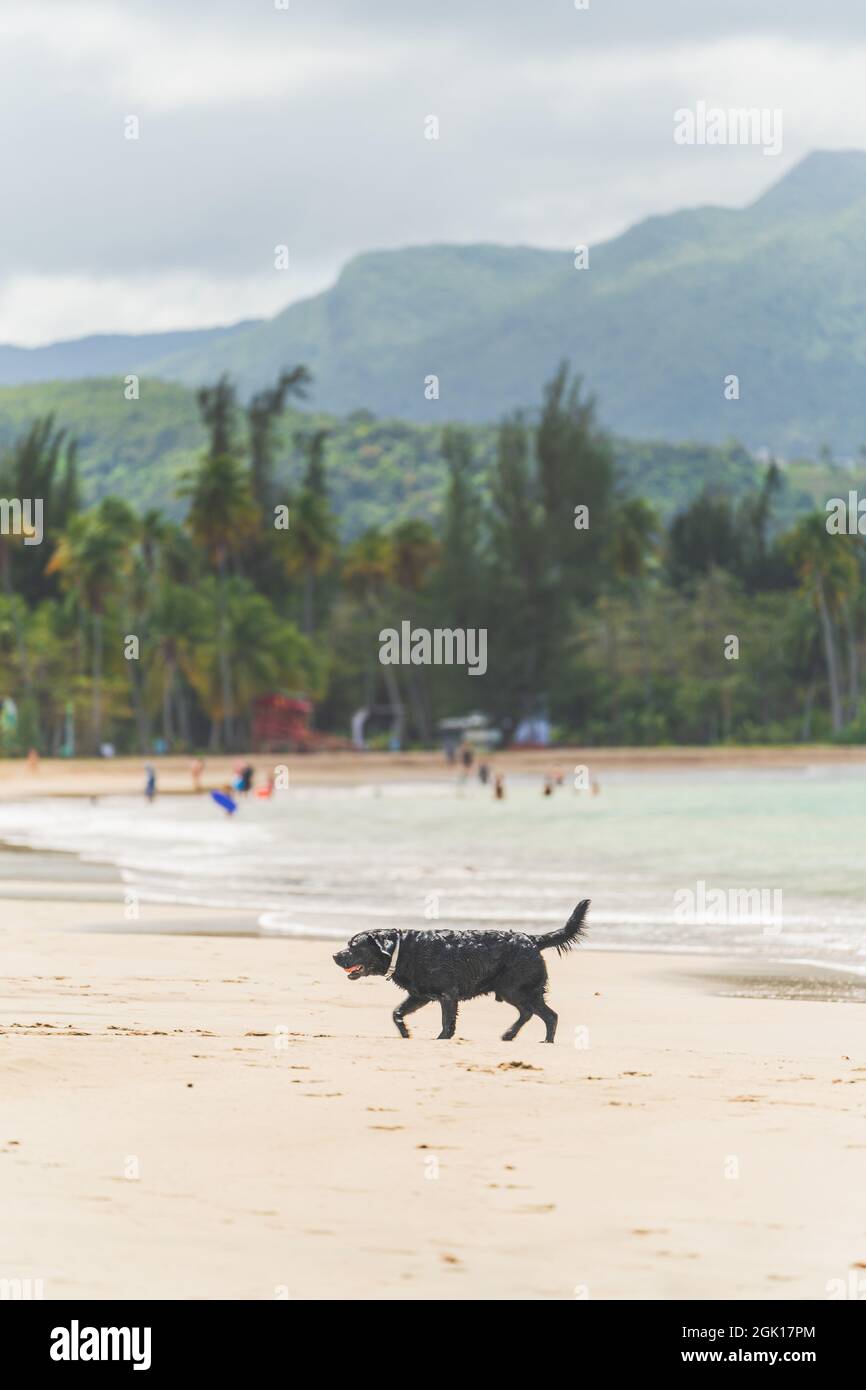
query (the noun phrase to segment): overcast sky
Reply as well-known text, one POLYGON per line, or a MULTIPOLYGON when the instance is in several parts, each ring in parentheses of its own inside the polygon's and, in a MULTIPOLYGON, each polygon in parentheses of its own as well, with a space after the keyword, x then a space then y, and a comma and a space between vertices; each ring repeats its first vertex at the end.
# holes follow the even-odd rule
POLYGON ((286 0, 170 0, 0 0, 0 341, 33 344, 98 331, 140 331, 224 323, 269 313, 328 284, 349 258, 362 250, 442 241, 519 243, 564 248, 609 237, 643 216, 703 202, 744 205, 811 149, 866 148, 866 4, 857 0, 594 0, 584 12, 571 0, 286 0), (776 159, 753 147, 680 147, 672 139, 673 111, 697 104, 782 108, 785 145, 776 159), (274 245, 289 245, 290 269, 273 269, 274 245), (124 120, 132 114, 141 121, 138 141, 124 139, 124 120), (440 121, 439 141, 424 139, 425 117, 440 121))

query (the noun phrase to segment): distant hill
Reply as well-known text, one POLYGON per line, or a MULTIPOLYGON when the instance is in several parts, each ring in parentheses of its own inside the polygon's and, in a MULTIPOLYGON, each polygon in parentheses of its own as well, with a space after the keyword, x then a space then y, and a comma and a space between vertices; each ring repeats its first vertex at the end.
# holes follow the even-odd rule
MULTIPOLYGON (((0 388, 0 455, 37 415, 49 413, 80 443, 80 469, 85 499, 89 503, 111 493, 122 496, 141 511, 154 506, 180 518, 184 508, 176 493, 181 474, 196 463, 206 442, 193 391, 178 384, 144 380, 139 401, 125 401, 121 378, 0 388)), ((322 413, 289 411, 280 423, 277 473, 287 487, 298 481, 303 466, 295 435, 316 428, 329 429, 325 458, 329 484, 343 535, 350 539, 368 526, 387 526, 413 515, 435 521, 441 513, 445 482, 439 426, 395 419, 378 419, 363 410, 339 418, 322 413)), ((756 483, 763 466, 741 446, 629 441, 617 437, 613 446, 623 489, 649 498, 666 519, 693 499, 706 487, 739 495, 756 483)), ((812 463, 786 468, 787 487, 779 510, 784 521, 831 495, 845 495, 858 476, 833 465, 812 463)), ((495 425, 471 426, 480 488, 486 489, 496 443, 495 425)))
MULTIPOLYGON (((866 152, 812 153, 746 209, 699 208, 647 219, 613 240, 590 249, 589 269, 575 270, 571 248, 558 252, 491 246, 432 246, 365 254, 350 262, 332 288, 265 321, 181 340, 181 335, 165 335, 165 350, 157 354, 152 339, 129 340, 115 371, 139 370, 194 386, 228 370, 246 392, 274 379, 281 367, 304 362, 316 375, 312 406, 342 415, 364 407, 379 416, 439 424, 449 419, 485 422, 539 399, 542 384, 565 356, 598 396, 602 422, 620 436, 720 443, 731 437, 790 456, 829 447, 837 455, 856 456, 866 441, 866 152), (440 378, 440 400, 426 401, 423 381, 432 373, 440 378), (724 379, 734 373, 739 379, 739 400, 724 399, 724 379)), ((76 344, 40 349, 27 359, 33 373, 43 361, 46 375, 71 375, 76 344), (67 366, 61 373, 51 356, 62 346, 67 366)), ((82 354, 93 353, 92 340, 82 340, 82 354)), ((10 375, 0 353, 0 381, 10 375)))
POLYGON ((137 335, 99 334, 34 348, 0 344, 0 385, 12 385, 51 381, 75 380, 120 374, 143 373, 169 353, 194 350, 217 341, 229 343, 233 336, 255 325, 257 320, 249 320, 234 326, 137 335))

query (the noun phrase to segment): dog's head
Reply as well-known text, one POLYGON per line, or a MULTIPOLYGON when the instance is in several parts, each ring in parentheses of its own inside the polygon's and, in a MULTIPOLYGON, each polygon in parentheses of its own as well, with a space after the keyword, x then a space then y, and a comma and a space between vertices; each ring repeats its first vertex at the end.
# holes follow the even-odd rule
POLYGON ((350 939, 346 947, 333 956, 334 961, 344 970, 350 979, 357 979, 370 975, 384 975, 388 969, 396 942, 391 934, 375 932, 364 932, 356 935, 350 939))

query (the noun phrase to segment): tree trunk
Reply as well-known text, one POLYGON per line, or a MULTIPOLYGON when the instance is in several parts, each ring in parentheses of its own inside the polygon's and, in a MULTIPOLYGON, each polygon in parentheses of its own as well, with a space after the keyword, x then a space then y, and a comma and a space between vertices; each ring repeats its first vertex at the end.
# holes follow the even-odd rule
POLYGON ((102 614, 96 611, 92 614, 92 639, 93 643, 92 660, 92 683, 91 734, 94 754, 98 754, 101 744, 102 722, 102 681, 103 647, 102 614))
POLYGON ((398 747, 402 747, 404 727, 404 709, 397 680, 392 666, 384 665, 382 669, 386 687, 393 714, 391 733, 391 739, 398 747))
POLYGON ((431 730, 431 725, 424 697, 422 676, 416 668, 409 667, 407 671, 407 681, 409 696, 413 719, 418 735, 423 743, 428 744, 432 741, 431 730))
POLYGON ((224 555, 219 561, 218 592, 218 642, 221 685, 221 695, 223 710, 223 735, 226 752, 230 748, 232 740, 232 721, 231 717, 232 697, 231 675, 228 649, 226 583, 226 565, 224 555))
POLYGON ((142 675, 138 660, 131 664, 132 669, 130 674, 134 709, 138 739, 139 750, 143 755, 148 751, 150 744, 150 731, 144 699, 142 685, 142 675))
POLYGON ((820 622, 825 654, 830 695, 831 718, 833 733, 840 733, 844 725, 842 706, 838 659, 832 621, 824 591, 821 575, 816 578, 816 590, 820 622))
POLYGON ((815 691, 815 682, 813 679, 809 684, 804 708, 801 738, 803 742, 807 742, 811 736, 812 713, 815 691))
POLYGON ((172 710, 172 700, 174 680, 174 666, 167 660, 165 666, 163 682, 162 715, 162 732, 167 748, 171 749, 174 736, 172 710))
POLYGON ((308 568, 304 571, 303 586, 302 627, 305 636, 313 636, 314 624, 315 577, 312 570, 308 568))
POLYGON ((859 670, 859 650, 854 618, 854 612, 852 604, 846 600, 844 607, 846 626, 846 633, 848 664, 848 716, 849 722, 854 722, 858 717, 860 701, 859 688, 860 675, 859 670))

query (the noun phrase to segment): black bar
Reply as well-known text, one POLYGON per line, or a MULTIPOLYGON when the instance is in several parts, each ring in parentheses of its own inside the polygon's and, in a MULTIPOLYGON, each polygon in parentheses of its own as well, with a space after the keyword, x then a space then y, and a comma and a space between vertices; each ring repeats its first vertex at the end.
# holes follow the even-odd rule
MULTIPOLYGON (((432 1332, 426 1302, 423 1313, 412 1300, 376 1314, 365 1304, 362 1314, 367 1332, 351 1327, 354 1317, 342 1301, 337 1314, 340 1332, 335 1345, 320 1346, 321 1334, 310 1325, 310 1303, 278 1300, 271 1302, 39 1301, 0 1303, 0 1326, 6 1363, 22 1370, 48 1371, 61 1377, 130 1374, 138 1381, 186 1372, 252 1375, 283 1364, 288 1375, 297 1351, 305 1346, 304 1361, 319 1354, 322 1370, 335 1371, 334 1353, 362 1358, 385 1345, 390 1363, 402 1345, 417 1354, 419 1332, 425 1345, 432 1332), (387 1326, 387 1337, 381 1338, 371 1330, 387 1326), (87 1359, 94 1349, 107 1359, 87 1359), (114 1351, 126 1360, 111 1359, 114 1351)), ((700 1374, 708 1365, 734 1370, 818 1369, 822 1376, 855 1366, 862 1348, 864 1321, 861 1300, 832 1301, 657 1302, 573 1300, 552 1319, 539 1308, 532 1315, 557 1335, 560 1354, 572 1359, 576 1375, 588 1354, 612 1372, 635 1369, 653 1373, 678 1368, 700 1374)), ((500 1315, 491 1307, 486 1316, 495 1320, 500 1315)))

